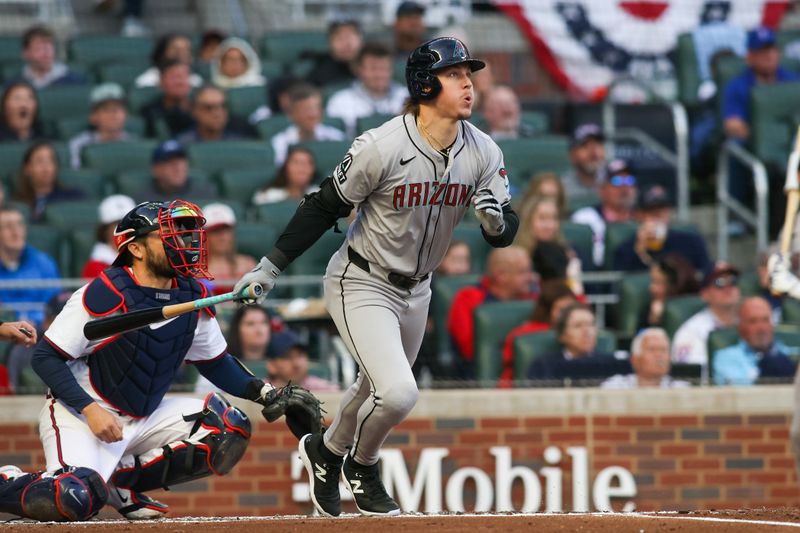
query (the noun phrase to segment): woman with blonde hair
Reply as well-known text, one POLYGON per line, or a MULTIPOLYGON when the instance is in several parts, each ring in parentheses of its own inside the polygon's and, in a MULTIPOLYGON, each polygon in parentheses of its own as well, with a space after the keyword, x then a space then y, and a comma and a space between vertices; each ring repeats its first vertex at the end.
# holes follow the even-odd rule
POLYGON ((559 176, 552 172, 542 172, 534 175, 531 179, 528 187, 522 196, 519 204, 521 212, 534 198, 543 197, 541 196, 555 198, 558 208, 559 214, 559 218, 564 218, 567 212, 567 203, 566 194, 559 176))

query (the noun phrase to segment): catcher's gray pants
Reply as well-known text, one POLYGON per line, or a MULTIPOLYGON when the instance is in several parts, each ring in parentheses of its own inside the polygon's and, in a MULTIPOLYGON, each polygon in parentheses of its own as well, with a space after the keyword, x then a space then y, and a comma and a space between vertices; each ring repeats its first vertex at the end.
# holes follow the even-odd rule
POLYGON ((324 283, 324 294, 326 306, 351 354, 360 367, 356 381, 345 393, 339 410, 331 426, 324 435, 325 446, 338 455, 350 454, 359 464, 372 465, 378 461, 378 453, 391 428, 403 420, 416 403, 418 391, 411 367, 418 353, 424 333, 431 294, 429 277, 410 290, 399 289, 388 282, 388 272, 371 263, 369 273, 349 260, 346 241, 344 246, 334 254, 328 265, 324 283))

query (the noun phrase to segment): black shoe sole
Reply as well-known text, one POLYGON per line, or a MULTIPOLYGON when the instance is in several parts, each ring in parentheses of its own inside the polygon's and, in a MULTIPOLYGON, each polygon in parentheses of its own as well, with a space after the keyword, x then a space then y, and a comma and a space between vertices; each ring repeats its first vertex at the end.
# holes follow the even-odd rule
POLYGON ((313 435, 309 433, 301 438, 298 447, 299 455, 308 475, 311 500, 316 510, 322 515, 330 517, 336 517, 340 515, 341 511, 334 513, 326 511, 319 503, 316 498, 314 488, 315 480, 316 478, 313 471, 313 465, 305 450, 305 444, 308 439, 312 438, 313 435))

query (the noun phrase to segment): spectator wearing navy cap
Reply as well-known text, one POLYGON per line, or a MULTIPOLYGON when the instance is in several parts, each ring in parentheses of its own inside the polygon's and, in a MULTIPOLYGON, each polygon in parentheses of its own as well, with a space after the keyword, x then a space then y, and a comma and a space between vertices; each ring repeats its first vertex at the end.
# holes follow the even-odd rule
POLYGON ((605 235, 607 224, 632 221, 637 192, 637 181, 625 160, 617 159, 609 162, 602 174, 599 188, 600 204, 582 208, 573 213, 571 220, 576 223, 588 225, 593 231, 593 243, 592 258, 596 267, 603 267, 605 252, 605 235))
POLYGON ((599 192, 599 184, 606 155, 604 143, 605 138, 600 127, 595 124, 581 124, 573 132, 570 142, 569 156, 571 168, 560 177, 568 203, 573 206, 581 207, 597 201, 599 192))
POLYGON ((767 27, 759 27, 749 32, 747 38, 747 50, 746 61, 748 66, 741 74, 731 80, 725 88, 723 107, 724 127, 726 135, 736 139, 745 140, 750 137, 750 95, 754 87, 758 85, 767 85, 800 80, 798 75, 779 66, 780 52, 777 46, 775 33, 767 27))
POLYGON ((620 245, 614 255, 614 270, 631 271, 646 271, 661 258, 669 254, 681 254, 700 272, 708 272, 712 266, 705 241, 699 234, 669 227, 673 213, 671 197, 662 185, 652 185, 641 192, 636 212, 636 217, 639 224, 636 235, 620 245))
POLYGON ((271 383, 279 382, 283 385, 290 382, 311 391, 318 392, 336 392, 340 390, 339 385, 309 373, 309 362, 308 347, 297 334, 290 330, 286 330, 274 334, 267 350, 267 368, 271 383))
POLYGON ((396 59, 406 60, 408 55, 425 41, 426 29, 424 21, 425 7, 419 3, 412 1, 403 1, 398 6, 393 28, 394 38, 394 50, 396 59))
POLYGON ((192 199, 211 199, 216 197, 216 192, 210 184, 196 181, 189 176, 189 170, 186 152, 183 146, 175 140, 168 140, 158 145, 153 152, 151 170, 152 180, 133 196, 137 202, 148 201, 171 201, 177 198, 192 199))

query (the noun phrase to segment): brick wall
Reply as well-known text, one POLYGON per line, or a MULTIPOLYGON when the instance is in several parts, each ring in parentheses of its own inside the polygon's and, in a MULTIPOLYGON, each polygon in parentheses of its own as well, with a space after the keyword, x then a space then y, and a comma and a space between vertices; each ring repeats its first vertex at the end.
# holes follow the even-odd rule
MULTIPOLYGON (((402 450, 412 483, 421 452, 427 448, 446 448, 449 452, 442 462, 443 485, 455 470, 468 466, 476 467, 495 479, 495 458, 489 453, 492 446, 505 446, 511 450, 513 464, 532 468, 545 486, 541 468, 549 465, 563 469, 563 510, 572 510, 572 463, 567 447, 585 447, 588 453, 590 483, 607 466, 621 466, 633 473, 637 494, 631 499, 639 510, 752 507, 794 505, 800 495, 788 438, 790 417, 787 413, 693 414, 676 413, 640 414, 529 416, 436 416, 411 418, 398 427, 389 438, 386 447, 402 450), (547 447, 557 447, 562 460, 548 463, 544 458, 547 447)), ((221 478, 209 478, 152 495, 171 505, 173 515, 250 515, 307 513, 310 504, 292 501, 293 485, 304 482, 304 473, 299 480, 292 480, 291 454, 296 448, 296 441, 283 424, 262 423, 257 424, 248 452, 232 474, 221 478)), ((42 468, 43 458, 35 423, 0 423, 0 464, 14 463, 24 468, 42 468)), ((463 492, 466 509, 470 509, 476 494, 475 483, 466 482, 463 492)), ((512 501, 518 510, 524 501, 522 483, 513 484, 512 501)), ((614 501, 614 509, 620 510, 624 501, 614 501)), ((547 497, 543 494, 541 510, 547 497)))

